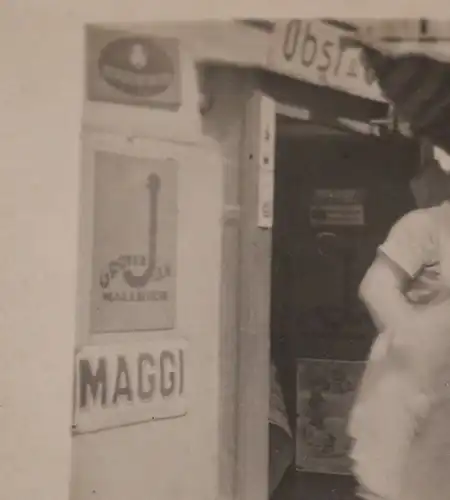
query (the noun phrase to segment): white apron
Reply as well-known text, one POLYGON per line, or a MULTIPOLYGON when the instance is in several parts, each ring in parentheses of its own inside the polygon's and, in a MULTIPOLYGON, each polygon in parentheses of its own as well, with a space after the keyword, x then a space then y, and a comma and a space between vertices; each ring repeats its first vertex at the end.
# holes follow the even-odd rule
POLYGON ((351 456, 354 463, 353 470, 362 487, 361 497, 369 499, 378 498, 385 500, 448 500, 450 496, 450 437, 447 445, 443 437, 450 433, 450 392, 446 385, 450 386, 450 304, 448 297, 450 270, 450 206, 447 202, 435 214, 438 253, 443 290, 447 289, 433 305, 422 305, 414 308, 414 315, 402 325, 402 331, 387 330, 379 335, 372 348, 367 365, 349 421, 348 432, 353 441, 351 456), (403 344, 392 343, 398 337, 403 338, 403 344), (432 495, 428 485, 434 483, 432 495))

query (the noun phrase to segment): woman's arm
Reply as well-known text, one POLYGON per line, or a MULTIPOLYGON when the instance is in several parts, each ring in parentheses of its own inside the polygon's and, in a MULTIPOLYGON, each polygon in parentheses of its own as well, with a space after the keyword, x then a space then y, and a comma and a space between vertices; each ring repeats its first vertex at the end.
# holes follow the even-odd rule
POLYGON ((420 273, 424 266, 435 260, 436 249, 433 233, 433 222, 430 209, 428 210, 415 210, 402 217, 392 228, 385 242, 381 245, 375 260, 365 276, 360 286, 360 296, 366 305, 376 325, 380 330, 389 327, 395 327, 398 323, 408 319, 408 315, 413 314, 413 309, 405 296, 405 289, 412 279, 420 273))
POLYGON ((393 326, 404 319, 407 314, 411 312, 411 306, 407 301, 404 294, 405 289, 411 278, 402 268, 395 263, 380 250, 376 258, 364 277, 359 288, 359 295, 369 311, 375 324, 379 331, 383 330, 388 326, 393 326))

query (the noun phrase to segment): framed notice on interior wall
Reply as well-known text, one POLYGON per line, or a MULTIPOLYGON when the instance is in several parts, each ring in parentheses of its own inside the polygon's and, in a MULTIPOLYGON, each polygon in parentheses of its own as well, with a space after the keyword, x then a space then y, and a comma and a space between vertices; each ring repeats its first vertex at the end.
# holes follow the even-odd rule
POLYGON ((156 159, 135 157, 106 151, 96 151, 94 157, 94 193, 93 252, 90 319, 92 333, 99 333, 171 329, 175 327, 175 301, 177 218, 177 163, 171 159, 156 159))
POLYGON ((313 227, 328 226, 365 226, 365 214, 364 205, 366 193, 364 189, 316 189, 313 193, 312 200, 310 206, 310 222, 313 227))
POLYGON ((351 474, 351 462, 349 457, 350 439, 346 432, 349 415, 365 366, 364 362, 301 358, 297 360, 297 398, 296 465, 297 469, 309 472, 339 474, 351 474))

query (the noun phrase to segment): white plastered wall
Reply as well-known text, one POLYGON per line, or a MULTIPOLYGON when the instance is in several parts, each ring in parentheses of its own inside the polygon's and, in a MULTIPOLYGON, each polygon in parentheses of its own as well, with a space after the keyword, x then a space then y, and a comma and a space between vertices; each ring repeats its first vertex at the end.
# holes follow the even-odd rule
MULTIPOLYGON (((117 122, 130 124, 132 135, 142 136, 157 130, 157 138, 136 140, 137 148, 157 147, 164 153, 174 141, 180 143, 173 148, 180 160, 179 200, 180 224, 178 255, 178 326, 175 335, 181 334, 189 340, 189 415, 183 419, 137 426, 72 439, 70 433, 72 397, 72 367, 76 336, 78 253, 81 125, 83 118, 83 23, 124 20, 139 21, 146 15, 150 20, 152 7, 140 10, 137 4, 117 5, 107 0, 100 2, 77 2, 71 10, 49 0, 43 7, 3 6, 0 21, 0 52, 3 60, 0 97, 2 113, 0 136, 2 159, 0 178, 2 282, 0 288, 2 344, 1 351, 0 427, 2 445, 0 449, 0 486, 2 498, 46 500, 124 499, 212 499, 218 495, 219 397, 220 268, 222 252, 223 164, 217 141, 204 136, 197 110, 198 99, 193 62, 187 53, 183 108, 171 119, 155 114, 146 116, 123 109, 117 122)), ((116 114, 110 108, 92 109, 84 115, 87 134, 95 131, 96 137, 131 132, 121 128, 107 130, 102 126, 116 114)))
MULTIPOLYGON (((119 500, 131 495, 136 500, 152 498, 171 499, 210 499, 218 495, 220 303, 222 217, 223 213, 223 159, 217 142, 204 134, 199 109, 198 77, 192 52, 181 36, 182 104, 178 111, 124 107, 105 104, 86 104, 84 116, 84 143, 113 149, 126 154, 160 158, 171 157, 178 161, 178 243, 177 254, 176 327, 174 331, 104 335, 88 341, 99 344, 182 337, 188 341, 186 373, 188 412, 185 417, 157 421, 76 437, 73 441, 73 470, 71 500, 83 500, 93 497, 100 500, 119 500)), ((82 303, 89 290, 89 270, 85 268, 79 271, 86 281, 81 290, 80 318, 87 319, 82 303)), ((82 262, 88 262, 92 246, 88 243, 82 247, 82 262)), ((82 345, 88 326, 87 321, 82 321, 78 328, 82 345)), ((88 213, 92 200, 88 199, 85 207, 88 213)), ((89 221, 89 213, 85 214, 85 221, 89 221)), ((170 36, 172 31, 163 32, 170 36)))

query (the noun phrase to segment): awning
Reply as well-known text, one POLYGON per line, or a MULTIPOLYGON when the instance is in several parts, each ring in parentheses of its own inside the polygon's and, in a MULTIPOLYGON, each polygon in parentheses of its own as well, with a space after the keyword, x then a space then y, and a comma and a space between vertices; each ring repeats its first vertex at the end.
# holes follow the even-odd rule
POLYGON ((431 49, 427 49, 426 45, 414 44, 391 46, 376 46, 364 40, 351 37, 346 41, 350 46, 355 45, 361 46, 363 51, 363 62, 373 72, 386 99, 393 104, 396 113, 400 119, 408 123, 412 132, 416 136, 428 139, 434 144, 450 154, 450 59, 443 53, 433 52, 432 44, 427 44, 431 49))

